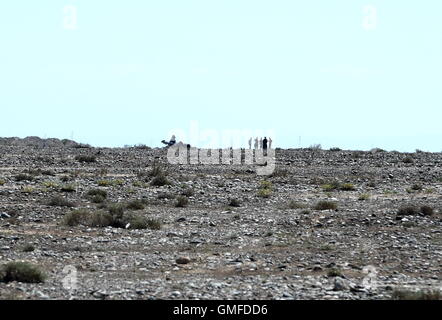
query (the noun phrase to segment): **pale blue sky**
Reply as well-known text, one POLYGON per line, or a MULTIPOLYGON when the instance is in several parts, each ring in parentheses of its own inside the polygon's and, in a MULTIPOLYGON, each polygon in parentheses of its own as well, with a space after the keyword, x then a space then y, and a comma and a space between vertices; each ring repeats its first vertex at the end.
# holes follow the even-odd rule
POLYGON ((156 146, 161 139, 168 139, 171 131, 188 131, 192 120, 197 121, 200 129, 212 129, 220 134, 226 129, 271 131, 277 147, 299 147, 299 136, 303 147, 319 142, 324 148, 335 147, 361 149, 380 147, 390 150, 413 151, 417 148, 430 151, 442 152, 442 110, 442 36, 442 1, 430 0, 423 1, 295 0, 128 0, 124 1, 84 0, 13 0, 0 3, 0 97, 1 117, 0 136, 30 136, 70 138, 97 146, 118 146, 140 143, 156 146), (65 5, 74 5, 77 9, 77 30, 63 28, 65 5), (363 26, 365 5, 370 5, 377 9, 377 28, 368 30, 363 26))

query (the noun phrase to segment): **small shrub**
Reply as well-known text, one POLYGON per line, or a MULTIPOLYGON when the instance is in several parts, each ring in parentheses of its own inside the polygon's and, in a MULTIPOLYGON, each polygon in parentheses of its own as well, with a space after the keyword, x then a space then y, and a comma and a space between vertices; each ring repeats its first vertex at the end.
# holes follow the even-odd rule
POLYGON ((342 184, 340 187, 340 190, 345 191, 353 191, 355 190, 355 186, 353 184, 349 183, 344 183, 346 184, 342 184))
POLYGON ((107 197, 107 193, 105 190, 99 189, 90 189, 86 194, 86 196, 91 202, 96 203, 103 203, 107 197))
POLYGON ((315 210, 335 210, 337 209, 337 205, 335 202, 329 201, 319 201, 314 207, 315 210))
POLYGON ((34 179, 35 178, 31 175, 25 174, 19 174, 14 177, 16 179, 14 180, 18 182, 25 181, 33 181, 34 179))
POLYGON ((402 226, 406 228, 412 228, 417 226, 418 225, 414 222, 409 221, 402 223, 402 226))
POLYGON ((161 228, 161 222, 158 220, 152 219, 148 219, 140 215, 130 215, 126 220, 127 224, 129 229, 145 229, 160 230, 161 228))
POLYGON ((364 154, 364 152, 362 151, 353 151, 351 155, 352 159, 358 159, 362 158, 362 157, 364 154))
POLYGON ((291 200, 288 204, 288 208, 291 209, 305 209, 307 206, 304 204, 298 202, 294 200, 291 200))
POLYGON ((426 205, 418 207, 418 206, 411 205, 408 205, 400 207, 397 213, 399 215, 417 215, 421 214, 426 216, 430 216, 434 214, 434 209, 431 207, 426 205))
POLYGON ((332 147, 334 148, 330 148, 330 151, 334 152, 338 152, 343 150, 337 147, 332 147))
POLYGON ((132 210, 142 210, 146 207, 145 206, 143 202, 144 201, 138 200, 131 200, 133 201, 129 201, 126 205, 126 208, 132 210))
POLYGON ((151 177, 165 176, 165 173, 161 166, 159 166, 155 161, 152 168, 152 169, 149 173, 148 171, 148 176, 151 177))
POLYGON ((269 198, 271 195, 271 190, 269 189, 259 189, 258 194, 259 197, 265 198, 269 198))
POLYGON ((322 185, 321 188, 325 191, 327 192, 337 190, 341 188, 341 183, 335 180, 331 181, 322 185))
POLYGON ((358 200, 363 201, 370 199, 370 195, 366 193, 362 193, 364 194, 360 194, 358 198, 358 200))
POLYGON ((135 187, 141 188, 145 188, 146 186, 146 184, 144 182, 140 181, 134 181, 132 185, 135 187))
POLYGON ((35 249, 34 245, 30 244, 27 244, 23 246, 22 249, 23 252, 31 252, 35 251, 35 249))
POLYGON ((266 180, 262 180, 264 181, 261 181, 260 186, 258 192, 258 196, 264 198, 268 198, 271 196, 271 192, 273 187, 271 182, 266 180))
POLYGON ((10 262, 0 267, 0 281, 8 283, 14 281, 25 283, 39 283, 44 282, 46 277, 44 273, 37 266, 27 262, 10 262))
POLYGON ((110 213, 115 216, 120 217, 122 217, 124 213, 125 207, 125 205, 117 203, 110 204, 107 208, 109 212, 110 213))
POLYGON ((167 179, 165 175, 159 175, 157 176, 156 176, 152 179, 151 184, 153 186, 160 186, 169 185, 170 183, 168 179, 167 179))
POLYGON ((321 245, 319 248, 319 250, 324 251, 331 251, 335 249, 335 247, 329 244, 324 244, 326 245, 321 245))
POLYGON ((272 187, 272 183, 270 181, 265 180, 261 181, 260 188, 261 189, 270 189, 271 191, 272 187))
POLYGON ((74 185, 70 184, 69 185, 65 185, 61 186, 60 191, 63 192, 71 193, 76 191, 76 187, 74 185))
POLYGON ((51 198, 50 198, 48 202, 49 207, 50 206, 69 207, 75 207, 75 204, 67 199, 61 196, 55 196, 51 198))
POLYGON ((289 173, 289 171, 287 169, 281 168, 278 166, 273 172, 270 176, 273 177, 287 177, 289 173))
POLYGON ((151 148, 144 144, 138 144, 134 146, 135 149, 146 150, 152 149, 151 148))
POLYGON ((414 159, 411 157, 409 156, 403 159, 403 163, 409 164, 413 164, 414 163, 414 159))
POLYGON ((404 206, 400 207, 397 213, 399 214, 397 215, 418 215, 419 213, 420 212, 418 207, 409 205, 408 206, 404 206))
POLYGON ((29 169, 24 170, 23 172, 24 174, 28 174, 34 176, 39 176, 41 174, 41 170, 39 169, 27 168, 29 169))
POLYGON ((144 229, 148 228, 156 230, 161 229, 161 224, 158 220, 147 219, 140 215, 130 214, 124 214, 124 205, 120 204, 114 204, 109 207, 107 212, 103 210, 99 210, 91 212, 87 210, 83 209, 72 211, 65 215, 63 222, 65 225, 72 226, 81 225, 100 228, 105 227, 140 229, 144 229))
POLYGON ((62 224, 68 226, 76 226, 82 224, 87 224, 87 222, 91 214, 89 210, 83 209, 79 209, 77 210, 71 211, 65 215, 62 221, 62 224))
POLYGON ((100 186, 107 187, 112 186, 116 186, 123 185, 124 183, 124 181, 120 179, 116 179, 118 180, 100 180, 96 183, 100 186))
POLYGON ((54 189, 59 187, 60 186, 56 183, 52 181, 45 181, 41 184, 46 188, 49 188, 54 189))
POLYGON ((105 202, 106 198, 101 195, 95 195, 90 197, 89 196, 89 200, 93 203, 97 204, 101 204, 105 202))
POLYGON ((162 226, 161 222, 159 220, 153 219, 148 219, 147 221, 147 225, 149 229, 154 230, 160 230, 162 226))
POLYGON ((139 215, 133 215, 128 219, 129 229, 145 229, 149 228, 149 226, 148 219, 139 215))
POLYGON ((415 184, 411 186, 411 190, 416 191, 422 191, 423 189, 422 185, 418 184, 415 184))
POLYGON ((185 196, 190 197, 194 195, 194 191, 190 188, 186 188, 188 187, 184 188, 182 192, 181 191, 181 195, 185 196))
POLYGON ((355 188, 353 184, 347 183, 341 184, 341 183, 337 181, 333 181, 326 184, 324 184, 320 187, 324 190, 322 191, 328 192, 337 190, 346 191, 351 191, 355 190, 355 188))
POLYGON ((92 213, 84 223, 86 225, 92 227, 106 227, 115 225, 115 219, 117 218, 110 213, 99 210, 92 213))
POLYGON ((183 196, 179 196, 177 199, 177 201, 175 205, 175 207, 186 207, 188 204, 188 198, 183 196))
POLYGON ((77 149, 88 149, 92 148, 89 144, 79 143, 74 145, 73 144, 72 148, 77 149))
POLYGON ((2 186, 7 182, 5 180, 0 178, 0 186, 2 186))
POLYGON ((432 290, 424 290, 414 291, 403 289, 397 289, 393 291, 391 298, 394 300, 442 300, 442 295, 440 291, 436 289, 432 290))
POLYGON ((340 269, 336 268, 330 268, 332 269, 328 270, 327 275, 329 277, 341 277, 342 275, 342 273, 340 269))
POLYGON ((320 187, 324 190, 322 191, 328 192, 336 190, 339 188, 339 184, 330 183, 328 184, 324 184, 320 187))
POLYGON ((55 176, 55 173, 51 170, 43 170, 39 169, 38 172, 39 170, 39 174, 49 176, 55 176))
POLYGON ((26 186, 20 191, 23 193, 29 194, 34 192, 36 190, 32 187, 30 186, 26 186))
POLYGON ((234 198, 230 199, 229 206, 234 207, 239 207, 241 206, 241 202, 237 199, 234 198))
POLYGON ((96 183, 100 186, 106 187, 112 185, 112 182, 109 180, 100 180, 96 183))
POLYGON ((434 209, 432 207, 425 205, 423 206, 421 206, 420 210, 423 215, 426 216, 432 216, 434 213, 434 209))
POLYGON ((112 183, 114 186, 119 186, 124 184, 124 181, 120 179, 115 179, 117 180, 113 180, 112 183))
POLYGON ((96 158, 95 156, 83 155, 77 155, 74 159, 81 163, 92 163, 96 162, 96 158))

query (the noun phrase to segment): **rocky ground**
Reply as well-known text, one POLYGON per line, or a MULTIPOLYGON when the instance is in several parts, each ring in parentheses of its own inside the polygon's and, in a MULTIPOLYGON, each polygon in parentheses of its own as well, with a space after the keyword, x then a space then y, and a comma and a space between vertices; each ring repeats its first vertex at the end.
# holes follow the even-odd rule
POLYGON ((169 165, 166 159, 166 150, 141 147, 113 149, 91 148, 73 143, 33 144, 6 143, 0 144, 0 266, 12 261, 26 261, 38 266, 47 276, 44 283, 0 282, 0 299, 392 299, 396 292, 442 290, 442 153, 406 153, 377 151, 328 151, 317 149, 276 150, 277 169, 271 177, 256 176, 255 166, 199 165, 169 165), (109 203, 126 203, 136 199, 142 200, 143 207, 124 211, 158 222, 155 226, 144 229, 66 225, 64 216, 73 210, 86 208, 91 212, 106 210, 109 203), (151 171, 159 166, 163 169, 170 184, 159 186, 150 185, 156 173, 151 171), (107 199, 93 200, 87 196, 88 190, 98 189, 107 191, 107 199), (49 202, 58 195, 70 201, 72 208, 49 202), (336 209, 323 210, 316 206, 320 200, 335 203, 336 209), (187 205, 175 207, 179 196, 189 199, 187 205))

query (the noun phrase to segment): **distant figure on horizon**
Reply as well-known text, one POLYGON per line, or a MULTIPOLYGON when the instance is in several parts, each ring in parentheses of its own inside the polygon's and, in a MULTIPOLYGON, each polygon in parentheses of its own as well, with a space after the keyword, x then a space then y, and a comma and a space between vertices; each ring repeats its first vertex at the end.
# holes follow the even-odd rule
POLYGON ((269 149, 271 149, 272 141, 272 140, 269 136, 268 141, 269 145, 269 149))
POLYGON ((176 139, 175 135, 172 135, 172 136, 169 142, 168 142, 164 140, 160 141, 164 144, 168 146, 171 146, 175 144, 176 143, 176 139))
POLYGON ((260 149, 263 149, 263 140, 261 137, 259 140, 259 145, 260 149))
POLYGON ((252 137, 250 137, 250 139, 248 141, 249 149, 251 149, 252 143, 252 137))
POLYGON ((266 137, 264 137, 263 142, 263 147, 264 155, 267 156, 267 143, 268 141, 266 137))
POLYGON ((256 137, 255 139, 254 148, 257 149, 258 149, 258 138, 256 137))

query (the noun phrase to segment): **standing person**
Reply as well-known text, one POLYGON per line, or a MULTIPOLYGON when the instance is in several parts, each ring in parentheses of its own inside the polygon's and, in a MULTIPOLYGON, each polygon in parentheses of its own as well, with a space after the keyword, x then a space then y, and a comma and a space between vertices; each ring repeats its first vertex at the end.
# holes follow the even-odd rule
POLYGON ((256 137, 255 139, 254 148, 257 149, 258 149, 258 138, 256 137))
POLYGON ((252 141, 252 137, 250 137, 250 139, 248 141, 249 149, 251 149, 252 141))
POLYGON ((259 144, 261 150, 263 147, 263 139, 261 138, 259 140, 259 144))
POLYGON ((268 141, 266 137, 264 137, 263 142, 263 147, 264 155, 267 155, 267 143, 268 141))
POLYGON ((176 143, 176 139, 175 135, 172 135, 172 136, 169 142, 168 142, 164 140, 160 141, 164 144, 168 146, 171 146, 175 144, 176 143))
POLYGON ((271 149, 272 141, 271 137, 269 137, 268 141, 269 145, 269 149, 271 149))

